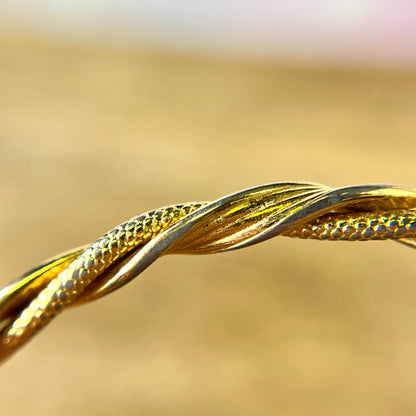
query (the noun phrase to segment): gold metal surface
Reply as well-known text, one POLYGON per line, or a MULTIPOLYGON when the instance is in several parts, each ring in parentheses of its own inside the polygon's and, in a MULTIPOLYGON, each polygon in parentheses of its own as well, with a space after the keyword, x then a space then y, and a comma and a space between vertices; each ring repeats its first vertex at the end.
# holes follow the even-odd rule
POLYGON ((4 359, 25 343, 65 307, 90 301, 109 293, 122 286, 137 276, 161 255, 178 253, 197 254, 221 252, 252 245, 278 235, 325 240, 361 241, 394 239, 412 247, 416 247, 416 190, 387 185, 366 185, 334 189, 322 185, 303 183, 277 183, 260 186, 235 193, 212 202, 200 202, 170 206, 146 213, 121 224, 88 246, 70 251, 44 263, 15 280, 0 291, 0 360, 4 359))

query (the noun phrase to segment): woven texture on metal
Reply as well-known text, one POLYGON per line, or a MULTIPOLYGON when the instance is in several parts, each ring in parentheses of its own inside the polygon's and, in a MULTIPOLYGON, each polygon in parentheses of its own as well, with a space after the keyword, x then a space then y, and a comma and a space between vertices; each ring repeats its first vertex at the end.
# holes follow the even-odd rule
POLYGON ((221 252, 245 247, 279 235, 291 237, 339 241, 395 240, 412 247, 416 247, 416 190, 392 185, 363 185, 333 189, 326 186, 308 183, 276 183, 256 187, 238 192, 211 202, 196 202, 169 206, 145 213, 122 223, 91 244, 67 252, 45 262, 16 279, 0 291, 0 360, 5 359, 25 343, 65 308, 94 300, 119 288, 136 277, 161 255, 178 253, 197 254, 221 252))

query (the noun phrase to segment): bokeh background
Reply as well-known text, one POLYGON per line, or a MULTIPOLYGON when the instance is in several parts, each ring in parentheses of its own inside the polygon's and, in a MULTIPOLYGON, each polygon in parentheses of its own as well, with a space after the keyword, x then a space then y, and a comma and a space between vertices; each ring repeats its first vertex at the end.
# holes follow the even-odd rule
MULTIPOLYGON (((53 254, 92 241, 120 222, 147 210, 178 202, 213 199, 258 184, 282 181, 313 181, 335 186, 369 183, 416 185, 416 18, 414 2, 392 0, 336 2, 320 0, 299 2, 217 1, 39 1, 16 2, 4 0, 0 3, 0 234, 1 286, 53 254)), ((100 301, 66 312, 0 368, 0 403, 4 415, 239 415, 413 415, 416 411, 416 362, 415 253, 393 242, 337 243, 295 240, 281 237, 235 253, 205 256, 170 256, 159 260, 128 286, 100 301)))

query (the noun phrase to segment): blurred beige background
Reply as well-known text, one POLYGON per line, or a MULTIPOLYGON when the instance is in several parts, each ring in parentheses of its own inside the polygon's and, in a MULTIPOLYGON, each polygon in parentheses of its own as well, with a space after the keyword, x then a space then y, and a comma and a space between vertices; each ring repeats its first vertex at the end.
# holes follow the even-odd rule
MULTIPOLYGON (((130 46, 89 46, 46 37, 2 33, 0 37, 0 228, 1 286, 45 258, 94 239, 122 221, 150 209, 177 202, 212 199, 258 184, 281 181, 311 181, 337 186, 365 183, 391 183, 415 186, 416 120, 416 72, 400 70, 321 68, 308 65, 201 56, 175 52, 155 52, 130 46)), ((172 256, 158 260, 142 276, 118 292, 99 301, 61 314, 47 329, 1 367, 0 401, 3 414, 12 415, 137 415, 410 415, 416 412, 415 252, 392 242, 338 243, 293 240, 281 237, 237 252, 206 256, 172 256)))

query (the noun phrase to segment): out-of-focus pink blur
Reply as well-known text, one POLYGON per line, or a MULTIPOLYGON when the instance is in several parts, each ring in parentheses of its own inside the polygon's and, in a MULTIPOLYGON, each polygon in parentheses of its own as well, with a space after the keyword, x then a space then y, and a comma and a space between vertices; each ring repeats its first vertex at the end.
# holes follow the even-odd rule
POLYGON ((354 0, 339 2, 328 0, 306 0, 298 2, 246 0, 211 1, 155 0, 105 2, 98 0, 75 1, 35 0, 23 3, 10 0, 3 0, 0 4, 0 24, 3 29, 14 30, 38 30, 53 36, 71 37, 80 40, 131 43, 153 48, 180 50, 203 54, 231 54, 239 56, 303 62, 318 65, 414 67, 416 63, 416 3, 409 0, 354 0))

